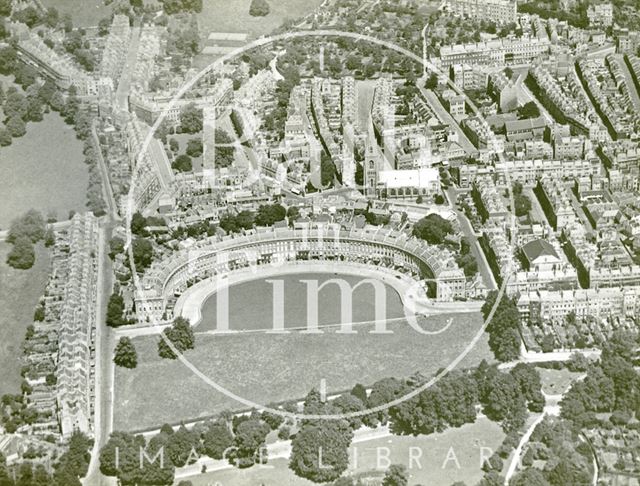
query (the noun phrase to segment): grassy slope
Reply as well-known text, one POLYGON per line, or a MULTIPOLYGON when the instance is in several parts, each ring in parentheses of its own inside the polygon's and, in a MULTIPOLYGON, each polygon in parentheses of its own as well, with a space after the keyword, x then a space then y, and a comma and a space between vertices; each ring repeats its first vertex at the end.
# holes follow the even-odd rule
POLYGON ((103 0, 82 0, 81 4, 76 0, 41 0, 45 7, 55 7, 62 14, 70 14, 72 18, 75 27, 89 27, 96 26, 100 20, 111 15, 112 7, 105 5, 103 0))
MULTIPOLYGON (((303 397, 312 387, 319 387, 321 379, 326 380, 328 390, 334 392, 350 389, 357 381, 368 385, 381 378, 391 376, 405 377, 418 371, 431 375, 457 357, 481 325, 480 314, 458 315, 447 332, 433 336, 420 335, 406 325, 397 324, 388 326, 395 332, 391 335, 369 335, 362 326, 356 335, 325 334, 321 335, 304 335, 296 333, 285 335, 252 334, 221 336, 199 336, 196 349, 187 353, 187 358, 206 376, 242 397, 263 404, 278 400, 288 400, 303 397)), ((212 389, 181 363, 162 360, 157 357, 156 337, 135 339, 139 354, 139 364, 136 370, 116 369, 115 429, 136 430, 158 426, 165 422, 175 422, 208 416, 226 409, 242 409, 246 407, 212 389)), ((473 366, 483 358, 492 359, 485 338, 459 366, 473 366)))
POLYGON ((16 270, 5 264, 6 257, 10 250, 11 246, 3 241, 0 245, 0 301, 0 366, 1 373, 0 386, 0 395, 7 393, 19 393, 21 380, 20 374, 21 364, 19 360, 21 356, 21 347, 27 326, 33 322, 34 307, 43 293, 48 277, 50 259, 49 254, 40 244, 37 248, 37 258, 34 267, 29 270, 16 270))
POLYGON ((305 16, 323 2, 319 0, 269 0, 270 12, 266 17, 253 17, 249 15, 249 7, 252 0, 203 0, 203 12, 198 15, 201 28, 201 34, 205 36, 212 32, 247 32, 256 37, 270 33, 288 19, 295 19, 305 16))
POLYGON ((81 211, 85 209, 86 193, 88 182, 88 172, 82 152, 83 143, 75 137, 75 133, 71 127, 67 126, 57 113, 46 114, 42 122, 28 124, 27 133, 22 137, 14 140, 11 146, 0 148, 0 166, 3 176, 0 180, 0 192, 2 199, 0 206, 0 229, 7 229, 11 221, 14 217, 31 208, 39 210, 46 216, 49 211, 54 211, 60 220, 67 218, 70 210, 81 211))

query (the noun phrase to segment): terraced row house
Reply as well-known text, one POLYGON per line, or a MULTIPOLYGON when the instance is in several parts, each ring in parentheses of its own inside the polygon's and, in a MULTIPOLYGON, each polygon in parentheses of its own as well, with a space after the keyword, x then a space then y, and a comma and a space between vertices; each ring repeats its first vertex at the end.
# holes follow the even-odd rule
POLYGON ((90 213, 74 215, 69 228, 56 234, 56 248, 55 277, 58 283, 57 288, 60 307, 58 326, 58 357, 56 373, 57 381, 56 392, 59 422, 63 437, 69 437, 76 429, 89 434, 93 430, 94 400, 94 374, 97 286, 98 272, 98 251, 99 235, 98 220, 90 213))

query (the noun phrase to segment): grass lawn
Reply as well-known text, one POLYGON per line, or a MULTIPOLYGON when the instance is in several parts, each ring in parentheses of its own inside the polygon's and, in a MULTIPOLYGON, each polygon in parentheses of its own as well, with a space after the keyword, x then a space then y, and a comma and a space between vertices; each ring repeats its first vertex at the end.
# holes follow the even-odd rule
POLYGON ((0 306, 3 310, 0 314, 0 366, 2 378, 0 382, 0 395, 8 393, 19 393, 22 379, 20 375, 21 365, 19 359, 22 355, 21 347, 27 326, 33 322, 34 308, 44 291, 48 278, 50 259, 48 251, 41 245, 36 246, 36 262, 30 270, 17 270, 6 265, 6 258, 11 248, 9 244, 0 242, 0 300, 0 306))
POLYGON ((42 0, 43 5, 48 8, 55 7, 62 14, 70 14, 73 20, 74 27, 89 27, 96 26, 100 20, 111 15, 112 7, 105 5, 104 0, 84 0, 80 3, 76 0, 42 0))
MULTIPOLYGON (((447 486, 457 481, 462 481, 469 485, 476 484, 483 476, 480 464, 481 454, 490 455, 490 450, 481 451, 482 446, 496 451, 506 436, 499 425, 485 418, 480 418, 475 424, 469 424, 457 429, 449 429, 443 433, 417 437, 393 436, 352 444, 350 452, 351 463, 347 474, 368 477, 385 474, 383 469, 378 469, 378 456, 385 456, 389 448, 389 459, 392 464, 402 464, 408 468, 410 475, 409 484, 413 485, 420 484, 438 486, 447 486), (411 455, 416 459, 410 460, 411 455)), ((187 478, 196 486, 204 486, 213 484, 228 485, 300 486, 313 485, 314 483, 298 477, 290 470, 286 459, 275 459, 268 462, 272 469, 254 467, 247 469, 229 469, 187 478)), ((379 466, 387 466, 382 459, 379 466)))
POLYGON ((13 140, 12 145, 0 148, 0 168, 4 176, 0 179, 0 192, 2 199, 0 206, 0 229, 7 229, 12 219, 31 208, 41 211, 45 217, 50 212, 54 212, 59 220, 67 219, 70 210, 85 211, 86 193, 88 182, 88 172, 82 152, 83 143, 77 139, 72 128, 66 125, 60 115, 54 112, 45 115, 43 121, 27 124, 27 132, 23 137, 13 140))
POLYGON ((552 395, 564 393, 570 386, 574 382, 584 373, 567 371, 567 369, 558 369, 560 370, 541 368, 537 368, 540 374, 542 383, 542 392, 552 395))
POLYGON ((294 472, 289 469, 287 459, 275 459, 269 461, 267 465, 272 467, 253 467, 246 469, 242 469, 232 468, 221 471, 212 472, 187 478, 194 486, 211 486, 215 485, 224 486, 240 485, 253 486, 263 485, 266 486, 315 486, 318 484, 296 476, 294 472))
MULTIPOLYGON (((186 133, 170 135, 169 134, 168 139, 175 139, 179 145, 179 149, 175 156, 176 158, 180 155, 186 154, 186 150, 189 140, 194 139, 202 140, 202 132, 194 134, 188 134, 186 133)), ((191 157, 193 169, 193 173, 201 170, 202 164, 202 156, 198 157, 191 157)), ((167 155, 172 162, 171 156, 173 153, 166 147, 167 155)))
POLYGON ((436 434, 416 436, 393 436, 360 443, 352 444, 350 470, 356 474, 378 471, 382 475, 386 465, 383 458, 378 465, 378 457, 386 455, 388 449, 390 463, 406 465, 410 475, 409 484, 441 485, 447 486, 457 481, 462 481, 469 485, 477 484, 484 474, 481 468, 481 458, 490 456, 501 444, 504 439, 505 434, 499 425, 486 418, 479 418, 476 423, 436 434), (492 450, 482 450, 483 446, 492 450), (411 454, 415 459, 410 460, 411 454))
POLYGON ((253 17, 249 15, 250 0, 203 0, 203 12, 198 15, 201 36, 207 37, 212 32, 236 32, 249 33, 253 38, 270 33, 275 29, 279 27, 288 19, 297 19, 311 13, 323 0, 272 0, 268 2, 270 6, 270 13, 264 17, 253 17))
MULTIPOLYGON (((229 335, 198 335, 196 349, 186 353, 186 358, 206 376, 240 396, 260 404, 302 398, 324 378, 329 392, 337 392, 349 389, 358 381, 368 386, 379 379, 390 376, 405 377, 419 371, 430 376, 457 357, 481 326, 480 313, 454 315, 453 324, 443 333, 430 336, 421 335, 404 323, 398 322, 387 326, 394 334, 376 335, 367 333, 366 325, 357 327, 358 334, 346 335, 328 331, 324 334, 308 335, 293 332, 287 335, 256 333, 229 335)), ((210 387, 180 362, 163 360, 157 357, 157 336, 134 339, 139 355, 138 368, 134 370, 117 368, 115 378, 115 430, 137 430, 209 416, 226 409, 242 409, 246 407, 210 387)), ((459 366, 466 367, 477 365, 481 359, 493 359, 484 337, 459 366)), ((430 321, 431 329, 441 329, 448 316, 439 316, 430 321)))

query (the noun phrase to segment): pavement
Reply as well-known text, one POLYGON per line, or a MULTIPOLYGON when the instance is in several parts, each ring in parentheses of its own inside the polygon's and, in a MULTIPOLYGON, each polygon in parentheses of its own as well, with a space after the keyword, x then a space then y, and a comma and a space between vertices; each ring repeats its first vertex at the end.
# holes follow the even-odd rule
POLYGON ((456 204, 457 192, 454 187, 449 187, 445 192, 449 201, 449 205, 455 213, 460 224, 461 229, 464 235, 471 243, 471 250, 478 265, 478 269, 485 285, 490 290, 497 290, 498 286, 485 254, 481 247, 477 236, 469 220, 463 212, 457 208, 456 204))

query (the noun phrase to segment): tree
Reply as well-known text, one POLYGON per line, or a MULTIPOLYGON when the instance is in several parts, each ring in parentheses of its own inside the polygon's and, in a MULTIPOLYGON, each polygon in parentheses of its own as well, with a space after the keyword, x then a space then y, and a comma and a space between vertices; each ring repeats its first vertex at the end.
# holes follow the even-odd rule
POLYGON ((336 174, 336 168, 330 156, 323 152, 321 158, 321 185, 324 187, 332 185, 334 181, 336 174))
POLYGON ((106 323, 109 327, 119 327, 127 324, 127 323, 124 317, 124 309, 125 309, 123 296, 116 292, 111 295, 107 306, 106 323))
POLYGON ((169 436, 166 450, 168 457, 176 467, 182 467, 191 463, 188 461, 197 459, 197 453, 201 450, 200 435, 196 432, 188 429, 182 425, 177 431, 169 436))
POLYGON ((425 88, 428 89, 433 90, 437 88, 438 84, 438 77, 435 73, 431 73, 426 82, 425 83, 425 88))
POLYGON ((180 353, 184 352, 195 347, 195 337, 189 321, 181 317, 177 317, 174 321, 171 327, 167 328, 163 332, 165 339, 161 339, 158 342, 158 353, 160 357, 170 359, 176 359, 177 356, 165 341, 166 339, 170 341, 180 353))
POLYGON ((234 444, 234 437, 229 428, 228 424, 220 420, 209 424, 203 436, 203 449, 205 454, 213 459, 222 459, 225 451, 234 444))
POLYGON ((225 130, 217 128, 215 131, 215 162, 217 167, 223 168, 231 166, 234 162, 235 148, 233 145, 233 140, 225 130))
MULTIPOLYGON (((362 400, 350 393, 345 393, 332 401, 331 405, 335 407, 343 414, 349 414, 359 412, 364 410, 365 406, 362 400)), ((351 426, 354 430, 358 429, 362 424, 362 419, 360 415, 347 419, 351 426)))
POLYGON ((173 169, 179 172, 187 172, 191 171, 193 167, 192 164, 192 158, 185 154, 180 155, 173 161, 172 166, 173 169))
POLYGON ((526 402, 518 383, 510 374, 501 373, 497 373, 489 380, 487 393, 484 402, 484 413, 492 420, 501 422, 504 429, 508 432, 519 429, 524 423, 527 415, 526 402))
POLYGON ((258 458, 260 449, 264 445, 266 437, 270 430, 269 426, 260 420, 248 419, 238 425, 234 441, 236 448, 233 452, 233 457, 238 459, 238 466, 243 467, 250 466, 254 464, 258 458))
POLYGON ((267 16, 270 11, 270 7, 266 0, 252 0, 249 11, 249 15, 256 17, 267 16))
MULTIPOLYGON (((408 391, 408 385, 402 381, 395 378, 384 378, 374 383, 366 403, 367 408, 369 409, 384 405, 391 402, 408 391)), ((386 409, 373 414, 369 414, 362 417, 363 423, 370 427, 375 427, 379 423, 386 424, 389 417, 389 413, 386 409)))
POLYGON ((385 475, 382 482, 382 486, 408 486, 408 473, 406 467, 403 465, 392 464, 385 473, 385 475))
POLYGON ((28 269, 32 267, 35 262, 35 253, 33 245, 30 239, 25 236, 19 236, 14 242, 12 248, 7 257, 7 264, 16 269, 28 269))
POLYGON ((12 1, 10 0, 0 0, 0 17, 7 17, 11 15, 12 7, 12 1))
POLYGON ((109 253, 109 257, 113 260, 115 259, 116 255, 120 254, 124 252, 125 242, 122 238, 115 236, 117 237, 112 237, 109 243, 110 252, 109 253))
POLYGON ((29 6, 21 10, 14 12, 13 17, 16 21, 21 22, 25 24, 29 27, 33 27, 33 26, 40 21, 40 16, 37 9, 33 6, 29 6))
POLYGON ((21 137, 26 134, 26 125, 24 121, 20 118, 16 117, 13 117, 8 119, 6 123, 6 127, 8 131, 12 137, 17 138, 21 137))
MULTIPOLYGON (((500 301, 493 317, 487 326, 487 331, 489 334, 489 345, 497 359, 501 361, 512 361, 518 358, 520 353, 521 340, 519 330, 520 315, 515 301, 507 297, 503 297, 500 301)), ((497 291, 492 291, 488 295, 482 310, 484 318, 487 319, 489 314, 495 303, 498 294, 497 291)))
POLYGON ((141 465, 140 450, 146 451, 148 457, 153 458, 163 444, 163 440, 151 440, 148 447, 142 435, 136 436, 122 432, 113 432, 107 443, 100 451, 100 470, 104 475, 117 477, 121 484, 152 484, 157 486, 173 484, 175 468, 171 462, 166 459, 161 469, 159 459, 152 464, 146 458, 141 465))
MULTIPOLYGON (((281 426, 285 419, 283 415, 278 414, 264 410, 261 415, 261 419, 273 430, 277 430, 281 426)), ((277 404, 268 404, 269 408, 274 409, 274 410, 278 408, 277 404)))
POLYGON ((13 118, 18 118, 22 119, 25 117, 28 110, 27 100, 24 95, 16 91, 8 93, 3 109, 5 116, 10 119, 13 118))
POLYGON ((194 103, 190 103, 183 108, 180 114, 180 121, 182 132, 193 134, 202 131, 203 125, 203 114, 202 109, 197 107, 194 103))
POLYGON ((61 92, 56 90, 51 97, 49 104, 52 110, 59 112, 61 112, 65 107, 65 100, 61 92))
MULTIPOLYGON (((17 53, 15 49, 11 46, 4 47, 0 47, 0 73, 6 75, 11 74, 14 69, 17 59, 17 53)), ((5 114, 6 117, 6 111, 5 114)))
POLYGON ((260 206, 255 217, 255 224, 258 226, 271 226, 275 223, 279 221, 284 221, 286 214, 286 209, 282 205, 278 204, 269 204, 260 206))
POLYGON ((134 263, 138 272, 142 272, 150 266, 152 262, 154 253, 153 250, 153 246, 149 240, 140 237, 134 239, 132 243, 132 248, 134 263))
POLYGON ((540 116, 540 112, 538 107, 534 101, 530 101, 525 104, 517 109, 518 119, 527 119, 536 118, 540 116))
POLYGON ((146 236, 146 232, 145 229, 147 225, 147 219, 137 210, 132 216, 130 224, 130 228, 132 233, 137 236, 146 236))
POLYGON ((110 17, 106 17, 101 19, 98 23, 98 35, 102 37, 106 36, 109 33, 111 24, 112 22, 110 17))
POLYGON ((522 363, 518 363, 515 367, 511 369, 510 373, 517 382, 530 410, 534 412, 542 412, 545 403, 545 399, 541 390, 541 380, 540 375, 534 365, 522 363))
POLYGON ((137 367, 137 352, 135 347, 130 338, 126 337, 122 337, 115 348, 113 361, 118 366, 132 369, 137 367))
POLYGON ((354 386, 350 392, 351 394, 352 395, 359 399, 363 404, 367 404, 367 393, 366 389, 363 385, 358 383, 354 386))
POLYGON ((294 206, 290 206, 287 210, 287 211, 286 215, 290 223, 292 223, 296 221, 296 220, 300 218, 300 210, 298 207, 294 206))
POLYGON ((11 145, 12 141, 12 134, 5 128, 0 128, 0 145, 1 147, 5 147, 11 145))
POLYGON ((438 215, 434 213, 423 218, 416 222, 413 228, 413 235, 426 241, 432 244, 441 244, 444 242, 446 235, 453 233, 453 228, 450 222, 438 215))
POLYGON ((189 140, 187 144, 186 153, 191 157, 198 157, 202 155, 203 149, 203 144, 201 138, 195 138, 189 140))
POLYGON ((514 198, 515 214, 519 217, 527 215, 531 210, 532 207, 530 199, 524 194, 514 194, 514 198))
POLYGON ((351 428, 347 422, 342 420, 333 420, 329 421, 318 421, 305 424, 294 438, 292 442, 292 450, 289 467, 299 476, 317 482, 326 482, 336 480, 347 468, 349 463, 348 450, 353 434, 351 428))

